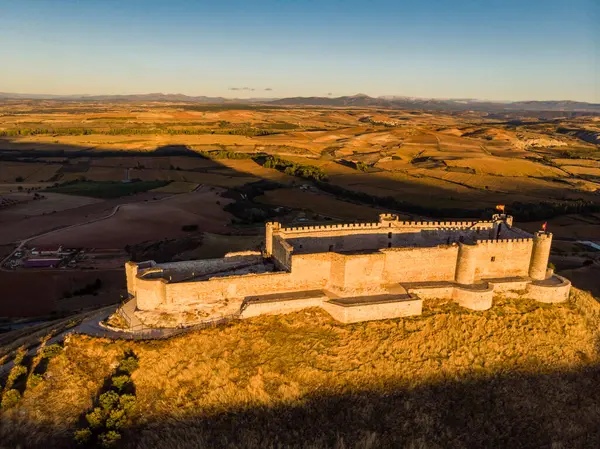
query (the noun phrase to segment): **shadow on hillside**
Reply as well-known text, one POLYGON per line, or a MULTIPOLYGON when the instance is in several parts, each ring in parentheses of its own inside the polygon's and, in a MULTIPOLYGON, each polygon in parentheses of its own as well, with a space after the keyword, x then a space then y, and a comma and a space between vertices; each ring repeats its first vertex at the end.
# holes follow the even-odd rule
MULTIPOLYGON (((213 414, 194 406, 185 410, 175 404, 162 404, 173 411, 159 419, 143 416, 144 410, 139 410, 145 422, 126 429, 124 447, 193 448, 197 447, 258 449, 267 448, 337 448, 571 448, 585 448, 600 447, 600 389, 596 388, 600 380, 600 367, 595 366, 577 371, 535 375, 505 374, 478 380, 472 379, 406 388, 391 389, 387 392, 365 391, 350 394, 328 395, 315 393, 300 402, 272 407, 258 406, 240 410, 225 410, 213 414)), ((32 448, 74 446, 64 429, 49 428, 31 415, 17 411, 6 416, 0 430, 0 438, 6 447, 21 445, 32 448)), ((156 391, 155 401, 160 401, 160 392, 156 391)))
MULTIPOLYGON (((369 175, 378 179, 376 185, 371 183, 363 176, 357 176, 355 183, 352 173, 336 175, 337 183, 317 182, 319 189, 347 201, 405 214, 439 219, 448 218, 481 218, 490 216, 497 204, 512 204, 509 211, 520 220, 535 221, 569 213, 576 213, 600 209, 596 194, 581 192, 581 203, 566 203, 564 186, 560 183, 552 187, 540 187, 528 192, 522 192, 532 203, 517 203, 518 196, 504 192, 466 186, 462 184, 430 179, 426 176, 381 176, 376 172, 369 175)), ((44 143, 37 144, 23 143, 11 138, 0 138, 0 163, 19 160, 33 162, 39 157, 65 158, 70 161, 66 171, 85 169, 86 162, 81 162, 82 158, 93 160, 112 157, 141 159, 145 158, 174 157, 207 158, 197 151, 185 145, 177 144, 160 146, 151 151, 119 150, 105 150, 60 144, 44 143)), ((230 177, 250 177, 261 179, 259 174, 242 172, 222 163, 212 157, 210 166, 187 169, 172 167, 181 173, 198 172, 225 174, 230 177)), ((225 153, 235 153, 237 146, 233 145, 226 147, 220 144, 202 146, 204 151, 219 151, 225 153)), ((140 168, 137 163, 112 168, 140 168)), ((297 177, 296 185, 311 182, 297 177)), ((365 175, 361 170, 356 170, 356 175, 365 175)), ((58 160, 52 160, 47 163, 60 164, 58 160)), ((201 178, 194 178, 194 182, 202 182, 201 178)), ((310 204, 305 208, 310 209, 310 204)))

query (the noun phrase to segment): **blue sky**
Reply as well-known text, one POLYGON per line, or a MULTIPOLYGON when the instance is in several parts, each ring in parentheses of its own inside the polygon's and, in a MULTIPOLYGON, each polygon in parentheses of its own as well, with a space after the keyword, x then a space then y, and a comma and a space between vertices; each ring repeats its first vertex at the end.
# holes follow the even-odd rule
POLYGON ((0 0, 0 91, 35 93, 117 94, 158 92, 232 97, 337 96, 357 93, 447 98, 473 98, 497 100, 564 99, 600 102, 600 0, 495 0, 342 1, 260 0, 169 1, 135 0, 0 0))

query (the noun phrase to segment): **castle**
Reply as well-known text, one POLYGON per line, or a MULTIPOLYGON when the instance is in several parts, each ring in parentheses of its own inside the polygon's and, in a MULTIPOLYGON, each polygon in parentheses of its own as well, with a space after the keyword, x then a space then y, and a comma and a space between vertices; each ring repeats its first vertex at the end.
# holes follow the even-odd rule
POLYGON ((347 224, 300 227, 284 227, 279 223, 266 223, 264 252, 230 254, 223 258, 169 263, 142 262, 125 264, 129 296, 137 300, 137 316, 150 322, 158 316, 177 316, 179 326, 186 323, 186 316, 193 315, 187 322, 234 314, 243 318, 267 313, 283 313, 309 307, 322 307, 337 320, 347 323, 421 314, 423 301, 434 298, 452 300, 469 309, 486 310, 492 306, 494 293, 512 292, 543 302, 561 302, 569 298, 570 282, 547 268, 553 234, 540 231, 532 235, 513 226, 513 217, 506 215, 495 215, 488 221, 434 222, 405 222, 390 214, 383 214, 376 223, 347 224))

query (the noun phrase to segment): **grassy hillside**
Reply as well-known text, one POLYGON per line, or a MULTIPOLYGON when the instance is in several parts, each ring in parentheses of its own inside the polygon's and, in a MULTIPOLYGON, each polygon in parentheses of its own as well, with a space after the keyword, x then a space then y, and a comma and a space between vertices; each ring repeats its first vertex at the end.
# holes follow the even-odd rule
POLYGON ((536 447, 540 446, 573 447, 593 437, 600 414, 597 406, 600 396, 595 387, 599 379, 597 341, 588 318, 598 314, 598 305, 591 297, 577 293, 569 304, 548 306, 525 300, 498 299, 493 309, 485 312, 471 312, 449 303, 429 306, 420 317, 341 326, 316 308, 284 316, 261 317, 195 333, 168 341, 138 343, 109 341, 76 336, 70 338, 61 354, 52 359, 40 385, 27 389, 17 406, 2 411, 1 445, 24 444, 29 447, 73 445, 73 430, 87 426, 84 418, 126 352, 133 351, 140 365, 132 376, 137 405, 121 432, 119 446, 172 448, 197 447, 306 448, 433 447, 536 447))

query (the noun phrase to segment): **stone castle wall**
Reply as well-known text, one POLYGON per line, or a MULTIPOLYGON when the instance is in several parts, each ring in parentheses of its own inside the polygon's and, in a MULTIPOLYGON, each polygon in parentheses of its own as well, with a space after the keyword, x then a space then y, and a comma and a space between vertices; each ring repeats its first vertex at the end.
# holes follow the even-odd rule
MULTIPOLYGON (((178 282, 170 274, 180 269, 179 264, 131 263, 126 264, 127 284, 130 295, 136 297, 138 309, 150 311, 162 307, 188 307, 218 303, 241 306, 246 298, 309 291, 330 291, 341 297, 369 297, 402 290, 402 284, 430 284, 409 290, 421 298, 441 297, 451 299, 468 308, 482 310, 490 308, 494 292, 526 289, 535 299, 547 295, 549 301, 565 300, 570 284, 560 281, 547 282, 546 270, 551 240, 551 234, 539 233, 531 238, 524 232, 512 232, 510 217, 502 217, 503 222, 402 222, 392 216, 382 215, 379 223, 283 228, 277 223, 267 223, 265 255, 273 261, 277 271, 235 275, 228 273, 208 274, 200 280, 178 282), (501 226, 504 234, 520 238, 495 239, 501 226)), ((360 305, 355 307, 332 305, 318 295, 309 299, 254 302, 246 312, 247 316, 274 311, 292 310, 318 304, 349 322, 392 316, 404 316, 420 312, 421 303, 409 301, 360 305)), ((199 262, 187 264, 194 267, 203 265, 199 262)), ((218 260, 210 265, 220 266, 218 260)))

